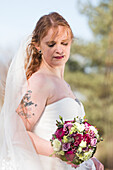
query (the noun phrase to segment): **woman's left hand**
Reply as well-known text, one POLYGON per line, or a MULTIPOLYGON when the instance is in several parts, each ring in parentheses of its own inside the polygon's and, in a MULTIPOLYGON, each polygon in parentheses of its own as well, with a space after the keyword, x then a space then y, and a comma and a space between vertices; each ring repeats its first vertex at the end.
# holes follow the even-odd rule
POLYGON ((90 159, 94 162, 96 169, 97 170, 104 170, 104 165, 98 160, 94 157, 93 157, 90 159))

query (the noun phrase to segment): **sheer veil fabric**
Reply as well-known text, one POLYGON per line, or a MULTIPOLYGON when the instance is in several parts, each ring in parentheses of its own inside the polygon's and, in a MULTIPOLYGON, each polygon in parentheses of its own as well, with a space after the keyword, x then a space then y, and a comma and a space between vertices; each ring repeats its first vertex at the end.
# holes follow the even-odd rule
POLYGON ((31 36, 27 37, 24 41, 23 40, 18 51, 12 61, 7 75, 5 91, 4 103, 0 114, 0 170, 22 170, 24 169, 29 170, 33 169, 34 170, 38 170, 36 169, 42 170, 42 167, 40 163, 40 159, 38 154, 36 152, 28 135, 23 122, 19 115, 15 112, 22 98, 27 90, 27 82, 24 67, 24 62, 26 55, 26 48, 27 44, 31 41, 31 36))

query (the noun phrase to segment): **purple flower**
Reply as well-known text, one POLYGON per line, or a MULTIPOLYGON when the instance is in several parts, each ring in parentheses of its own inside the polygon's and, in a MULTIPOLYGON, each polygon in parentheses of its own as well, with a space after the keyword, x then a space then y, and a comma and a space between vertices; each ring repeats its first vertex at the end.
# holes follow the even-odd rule
POLYGON ((83 153, 84 152, 89 151, 88 145, 86 148, 82 148, 83 153))
POLYGON ((95 147, 97 143, 97 139, 95 138, 91 139, 91 142, 90 143, 92 147, 95 147))
POLYGON ((66 133, 68 129, 69 131, 70 132, 72 125, 73 127, 72 123, 68 122, 64 124, 63 131, 66 131, 66 133))
POLYGON ((70 143, 63 143, 62 146, 62 150, 64 151, 68 151, 70 148, 70 143))
POLYGON ((65 135, 65 131, 63 131, 63 128, 58 128, 56 132, 55 133, 56 137, 61 141, 62 137, 65 135))

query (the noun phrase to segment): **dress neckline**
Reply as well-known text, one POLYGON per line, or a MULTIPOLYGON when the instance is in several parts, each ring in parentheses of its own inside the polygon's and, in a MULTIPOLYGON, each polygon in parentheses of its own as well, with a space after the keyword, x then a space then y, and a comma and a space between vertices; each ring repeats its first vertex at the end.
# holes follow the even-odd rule
POLYGON ((80 102, 77 98, 73 99, 75 98, 67 97, 63 97, 65 98, 60 99, 57 101, 47 105, 44 107, 46 108, 50 107, 54 105, 62 102, 68 99, 69 100, 75 101, 74 102, 79 104, 80 102), (79 101, 79 102, 78 103, 78 101, 79 101))

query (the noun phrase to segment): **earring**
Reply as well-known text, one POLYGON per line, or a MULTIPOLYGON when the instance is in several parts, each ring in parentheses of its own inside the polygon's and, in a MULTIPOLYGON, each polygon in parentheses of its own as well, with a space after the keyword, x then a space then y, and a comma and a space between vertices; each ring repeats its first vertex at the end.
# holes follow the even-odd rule
POLYGON ((39 50, 39 54, 42 54, 41 50, 39 50))

